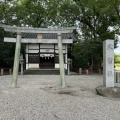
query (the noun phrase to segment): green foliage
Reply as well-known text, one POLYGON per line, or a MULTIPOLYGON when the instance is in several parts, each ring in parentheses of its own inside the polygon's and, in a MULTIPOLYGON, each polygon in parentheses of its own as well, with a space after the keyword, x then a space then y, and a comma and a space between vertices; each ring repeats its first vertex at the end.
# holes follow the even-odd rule
POLYGON ((40 0, 36 0, 30 1, 32 0, 19 0, 15 2, 14 5, 13 9, 14 9, 16 16, 16 21, 19 21, 20 25, 26 26, 25 25, 32 27, 46 27, 45 22, 46 24, 46 20, 47 12, 44 6, 44 1, 40 0))
MULTIPOLYGON (((24 25, 35 27, 45 27, 46 12, 45 9, 41 3, 37 3, 38 0, 31 1, 29 0, 23 0, 25 1, 20 0, 14 1, 15 0, 8 1, 10 0, 6 0, 1 2, 0 3, 0 23, 4 24, 20 26, 26 26, 24 25)), ((0 28, 0 67, 12 67, 13 65, 14 58, 15 44, 11 43, 4 43, 3 40, 5 36, 10 37, 16 37, 15 34, 5 32, 4 30, 0 28)), ((20 51, 24 54, 25 52, 25 48, 23 44, 20 51)), ((42 0, 41 1, 42 3, 42 0)))
MULTIPOLYGON (((75 66, 82 67, 88 67, 88 62, 92 66, 97 63, 101 63, 102 61, 102 44, 104 40, 109 39, 114 39, 114 35, 116 34, 120 34, 120 13, 120 9, 119 4, 120 6, 120 0, 61 0, 10 0, 0 1, 0 23, 19 26, 40 27, 44 27, 59 26, 63 27, 72 26, 76 25, 78 29, 76 33, 75 33, 78 43, 74 44, 73 46, 74 46, 72 54, 74 61, 75 66), (112 27, 112 30, 109 28, 112 27)), ((3 60, 5 59, 4 55, 8 56, 12 53, 14 56, 14 52, 10 53, 14 47, 13 48, 14 45, 0 43, 1 52, 0 50, 1 57, 0 59, 4 61, 8 64, 7 60, 3 60), (7 53, 8 51, 9 55, 7 53), (5 51, 2 50, 4 49, 5 51)), ((12 34, 5 33, 1 28, 0 30, 0 40, 3 40, 3 37, 7 35, 8 36, 12 36, 12 34)), ((115 41, 115 48, 117 43, 117 42, 117 38, 115 41)), ((8 60, 12 60, 9 56, 8 60)))
POLYGON ((114 54, 114 61, 115 63, 119 63, 120 65, 120 55, 114 54))
POLYGON ((2 66, 7 67, 12 67, 13 65, 14 58, 15 44, 11 43, 6 43, 0 42, 0 47, 1 45, 0 50, 0 67, 4 67, 2 66))
POLYGON ((120 69, 120 63, 116 63, 115 66, 117 69, 119 67, 120 69))
POLYGON ((87 68, 88 66, 89 59, 88 56, 85 51, 86 51, 84 46, 85 46, 84 44, 80 44, 80 43, 78 43, 73 46, 73 52, 72 52, 72 56, 73 56, 73 64, 75 68, 87 68), (85 50, 85 51, 84 50, 85 50))
POLYGON ((65 25, 74 25, 76 22, 77 20, 77 27, 79 28, 78 45, 80 41, 80 43, 83 47, 82 50, 80 45, 80 50, 78 50, 78 46, 75 45, 74 47, 77 47, 77 52, 76 49, 73 53, 73 59, 75 59, 77 65, 80 66, 80 61, 82 61, 82 63, 86 62, 86 66, 85 64, 82 66, 86 67, 88 61, 89 63, 91 60, 91 63, 90 63, 92 67, 96 64, 98 64, 98 67, 100 67, 102 62, 103 52, 102 54, 103 48, 103 41, 107 39, 115 39, 115 41, 115 46, 116 48, 117 40, 119 39, 116 39, 115 38, 115 34, 119 34, 120 21, 120 17, 118 13, 119 12, 120 14, 119 4, 120 6, 120 0, 115 1, 111 0, 112 1, 106 0, 107 1, 101 0, 103 1, 89 0, 69 0, 66 2, 67 1, 62 2, 60 11, 60 16, 63 16, 65 19, 67 24, 65 25), (114 28, 111 31, 110 27, 114 28), (80 59, 82 58, 84 61, 84 62, 80 59))

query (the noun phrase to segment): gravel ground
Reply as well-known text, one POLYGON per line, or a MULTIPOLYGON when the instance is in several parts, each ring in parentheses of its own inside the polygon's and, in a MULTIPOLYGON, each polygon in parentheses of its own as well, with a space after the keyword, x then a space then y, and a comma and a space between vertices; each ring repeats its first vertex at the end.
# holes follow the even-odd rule
MULTIPOLYGON (((0 120, 120 120, 120 99, 118 98, 109 98, 100 96, 96 94, 95 87, 102 85, 102 75, 76 75, 66 76, 67 84, 68 86, 64 93, 60 89, 60 84, 59 75, 31 75, 19 76, 18 81, 18 88, 11 88, 10 85, 12 77, 13 76, 7 75, 5 76, 0 76, 0 120)), ((115 85, 120 86, 120 82, 115 85)))

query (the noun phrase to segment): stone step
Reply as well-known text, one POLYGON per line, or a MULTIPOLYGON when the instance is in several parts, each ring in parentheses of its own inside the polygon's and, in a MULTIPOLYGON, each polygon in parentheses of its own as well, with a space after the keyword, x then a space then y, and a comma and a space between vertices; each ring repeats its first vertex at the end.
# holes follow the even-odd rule
MULTIPOLYGON (((26 75, 60 75, 60 70, 59 69, 55 70, 57 69, 27 69, 29 70, 25 70, 23 74, 26 75)), ((65 70, 65 74, 67 74, 67 70, 65 70)))

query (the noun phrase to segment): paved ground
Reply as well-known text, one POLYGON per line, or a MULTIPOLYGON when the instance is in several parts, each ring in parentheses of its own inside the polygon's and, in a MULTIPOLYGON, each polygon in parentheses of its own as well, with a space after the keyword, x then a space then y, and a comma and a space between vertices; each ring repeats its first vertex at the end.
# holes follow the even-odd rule
MULTIPOLYGON (((66 77, 68 88, 64 94, 61 93, 60 86, 59 75, 44 76, 42 75, 33 75, 19 76, 18 83, 18 88, 14 89, 10 87, 12 76, 8 75, 9 76, 0 76, 0 120, 120 120, 120 99, 110 98, 103 97, 96 94, 95 87, 102 84, 102 75, 76 75, 66 76, 66 77)), ((115 85, 120 86, 120 82, 115 85)))

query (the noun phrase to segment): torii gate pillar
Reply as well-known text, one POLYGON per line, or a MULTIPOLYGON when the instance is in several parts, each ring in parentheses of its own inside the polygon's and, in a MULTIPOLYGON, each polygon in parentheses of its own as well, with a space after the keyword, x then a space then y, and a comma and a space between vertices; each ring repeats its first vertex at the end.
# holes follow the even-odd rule
POLYGON ((13 73, 12 82, 11 86, 14 88, 17 87, 17 80, 18 76, 19 64, 20 56, 21 42, 21 33, 17 33, 16 45, 15 52, 14 60, 13 73))
POLYGON ((62 41, 62 34, 61 33, 57 33, 58 39, 58 46, 59 58, 59 62, 60 72, 61 86, 63 88, 67 87, 66 86, 65 74, 64 65, 63 54, 62 41))

